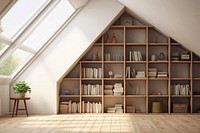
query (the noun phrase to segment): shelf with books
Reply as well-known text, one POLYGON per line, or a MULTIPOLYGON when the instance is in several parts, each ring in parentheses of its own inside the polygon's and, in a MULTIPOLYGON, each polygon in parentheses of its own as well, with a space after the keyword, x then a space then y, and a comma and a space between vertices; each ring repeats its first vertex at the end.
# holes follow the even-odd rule
POLYGON ((82 95, 82 97, 84 97, 87 98, 85 97, 92 98, 98 98, 103 96, 101 95, 82 95))

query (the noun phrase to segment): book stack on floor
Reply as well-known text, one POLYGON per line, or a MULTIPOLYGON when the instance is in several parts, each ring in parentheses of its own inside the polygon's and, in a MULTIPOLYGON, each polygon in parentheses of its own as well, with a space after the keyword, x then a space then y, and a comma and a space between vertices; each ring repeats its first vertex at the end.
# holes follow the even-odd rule
POLYGON ((105 86, 104 90, 104 94, 107 95, 113 95, 113 85, 105 85, 104 88, 105 86))
POLYGON ((167 72, 158 72, 157 77, 158 78, 167 78, 167 72))
POLYGON ((117 105, 116 103, 114 107, 108 107, 107 112, 108 113, 123 113, 122 103, 121 105, 121 103, 117 103, 117 105))
POLYGON ((60 105, 60 114, 73 113, 79 113, 80 111, 80 104, 76 102, 71 102, 71 100, 68 102, 61 102, 60 105))
POLYGON ((134 77, 139 78, 145 78, 145 71, 137 71, 137 75, 134 77))
POLYGON ((122 83, 115 83, 114 86, 114 90, 113 88, 114 95, 122 95, 124 91, 123 90, 122 83))
POLYGON ((82 113, 102 113, 102 103, 100 102, 89 102, 89 100, 86 104, 83 100, 82 103, 82 113))
POLYGON ((148 77, 151 78, 156 78, 157 72, 157 68, 149 68, 148 71, 148 77))

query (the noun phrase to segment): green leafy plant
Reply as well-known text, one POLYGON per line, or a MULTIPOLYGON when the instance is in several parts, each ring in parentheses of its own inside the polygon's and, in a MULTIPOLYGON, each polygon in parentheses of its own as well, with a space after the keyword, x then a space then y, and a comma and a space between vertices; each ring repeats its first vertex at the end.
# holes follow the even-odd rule
POLYGON ((31 90, 31 89, 29 85, 27 85, 29 84, 24 81, 18 81, 18 82, 14 84, 13 89, 15 93, 25 93, 29 92, 30 94, 31 90))

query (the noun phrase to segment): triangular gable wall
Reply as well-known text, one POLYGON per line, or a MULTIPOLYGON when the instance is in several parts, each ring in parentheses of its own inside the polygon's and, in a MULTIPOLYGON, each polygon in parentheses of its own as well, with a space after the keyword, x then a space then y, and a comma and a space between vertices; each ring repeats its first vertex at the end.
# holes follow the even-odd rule
MULTIPOLYGON (((158 112, 171 113, 176 112, 171 105, 173 105, 181 101, 187 106, 192 108, 186 110, 185 112, 197 112, 200 105, 196 103, 198 99, 192 99, 192 94, 200 91, 197 87, 199 83, 200 73, 195 73, 200 65, 200 58, 194 54, 194 53, 183 47, 173 39, 165 36, 156 30, 154 27, 145 25, 125 12, 99 39, 87 53, 82 58, 77 64, 65 77, 61 83, 59 95, 60 99, 59 103, 61 104, 67 101, 73 102, 77 104, 78 109, 74 112, 74 110, 70 113, 74 113, 80 112, 85 113, 91 113, 112 112, 110 107, 114 107, 119 103, 123 108, 118 112, 124 112, 128 113, 133 112, 151 113, 155 111, 152 103, 159 102, 164 105, 163 110, 159 110, 158 112), (178 84, 189 86, 189 90, 185 91, 184 94, 175 94, 173 86, 178 84), (115 87, 116 83, 121 84, 124 92, 116 93, 115 87), (87 104, 93 106, 98 104, 98 108, 92 111, 86 107, 87 104), (156 76, 152 78, 150 71, 151 68, 156 68, 156 76), (106 87, 108 85, 114 85, 111 92, 109 92, 106 87), (183 97, 177 100, 175 95, 184 95, 183 97), (145 72, 144 76, 139 74, 145 72), (155 55, 156 59, 151 56, 155 55), (135 109, 134 111, 127 108, 135 109), (140 91, 136 89, 140 87, 140 91), (136 56, 134 52, 138 53, 136 56), (91 91, 97 89, 98 91, 91 91), (194 81, 193 78, 197 78, 194 81), (100 109, 100 112, 96 111, 100 109)), ((69 113, 62 110, 61 108, 60 113, 69 113)))

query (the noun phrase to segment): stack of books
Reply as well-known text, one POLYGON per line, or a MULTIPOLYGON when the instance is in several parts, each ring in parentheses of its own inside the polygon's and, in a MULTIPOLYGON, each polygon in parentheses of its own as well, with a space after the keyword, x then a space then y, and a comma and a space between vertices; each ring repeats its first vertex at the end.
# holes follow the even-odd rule
POLYGON ((178 85, 173 85, 174 93, 174 95, 190 95, 190 89, 189 84, 184 85, 176 84, 178 85))
POLYGON ((83 91, 83 95, 102 95, 102 85, 97 84, 95 85, 87 84, 89 85, 83 84, 82 85, 83 91))
POLYGON ((167 78, 167 72, 158 72, 157 77, 158 78, 167 78))
POLYGON ((120 103, 116 104, 115 105, 116 113, 123 113, 122 104, 118 104, 120 103))
POLYGON ((143 59, 142 55, 140 51, 129 51, 129 61, 143 61, 143 59))
POLYGON ((180 59, 184 61, 184 60, 188 61, 186 60, 190 60, 190 56, 188 52, 182 52, 180 55, 180 59))
POLYGON ((117 103, 117 105, 116 103, 114 107, 108 107, 107 112, 108 113, 123 113, 122 103, 121 105, 121 103, 117 103))
POLYGON ((145 78, 145 71, 137 71, 137 75, 134 77, 139 78, 145 78))
POLYGON ((156 78, 157 72, 157 68, 149 68, 148 71, 148 77, 151 78, 156 78))
POLYGON ((86 67, 82 68, 82 71, 83 73, 82 72, 83 78, 102 78, 102 68, 84 68, 86 67))
POLYGON ((122 83, 115 83, 114 86, 114 90, 113 88, 114 95, 122 95, 124 91, 122 85, 122 83))
POLYGON ((60 105, 60 114, 65 114, 69 113, 69 102, 61 102, 60 105))
POLYGON ((107 95, 113 95, 113 85, 105 85, 104 88, 105 86, 104 90, 104 94, 107 95))

